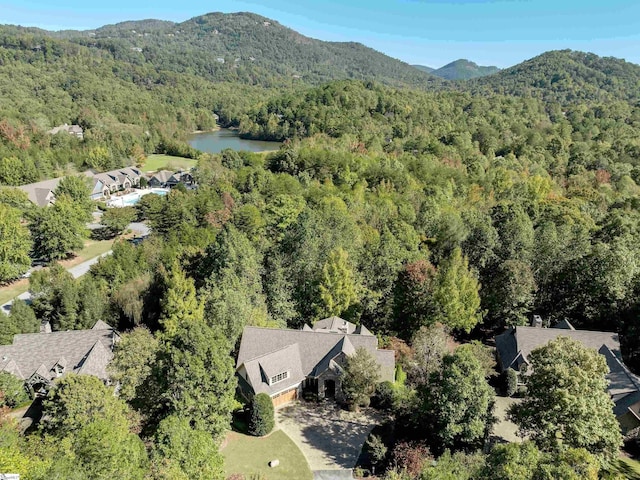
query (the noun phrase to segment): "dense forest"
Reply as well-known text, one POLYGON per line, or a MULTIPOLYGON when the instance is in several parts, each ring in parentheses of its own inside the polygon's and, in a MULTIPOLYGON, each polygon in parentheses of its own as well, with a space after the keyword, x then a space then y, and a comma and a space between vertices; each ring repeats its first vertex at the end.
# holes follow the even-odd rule
POLYGON ((148 21, 122 23, 84 32, 62 32, 57 34, 92 47, 111 51, 116 59, 138 64, 149 64, 164 70, 192 73, 211 80, 240 82, 252 84, 285 86, 294 83, 318 83, 337 78, 375 79, 386 84, 422 86, 431 83, 439 84, 439 79, 358 43, 325 42, 306 37, 281 25, 276 21, 250 13, 238 13, 232 14, 212 13, 179 23, 148 21))
MULTIPOLYGON (((148 223, 153 233, 138 245, 123 240, 85 276, 76 280, 58 264, 30 276, 31 306, 18 300, 0 326, 0 342, 9 343, 14 333, 34 332, 44 320, 55 330, 84 329, 102 319, 124 333, 110 370, 120 395, 91 377, 66 376, 44 402, 45 420, 39 430, 22 437, 9 422, 0 422, 0 464, 18 467, 27 478, 224 478, 219 447, 237 404, 233 358, 244 326, 298 327, 335 314, 374 331, 385 346, 397 350, 398 382, 379 388, 373 401, 394 419, 392 440, 370 439, 369 449, 390 465, 391 449, 404 459, 400 473, 391 468, 386 479, 617 478, 611 469, 621 442, 617 428, 562 438, 530 428, 532 442, 498 446, 486 455, 492 423, 493 354, 483 344, 510 326, 527 324, 534 312, 550 324, 567 319, 577 328, 619 332, 625 361, 640 372, 640 186, 640 66, 577 52, 552 52, 491 76, 467 82, 424 81, 419 71, 412 77, 401 64, 382 65, 380 72, 368 70, 373 52, 349 45, 364 63, 352 62, 343 45, 336 55, 345 63, 325 65, 305 39, 259 16, 213 14, 180 24, 153 22, 119 24, 78 38, 78 32, 48 33, 14 27, 0 28, 0 185, 16 185, 87 167, 101 169, 142 162, 145 153, 165 152, 196 157, 197 190, 173 189, 166 197, 147 195, 125 215, 148 223), (249 138, 284 140, 281 150, 267 154, 227 151, 215 156, 192 150, 184 142, 186 132, 214 127, 214 114, 249 138), (292 47, 262 61, 249 47, 270 45, 263 34, 232 39, 228 22, 241 22, 240 31, 273 32, 292 47), (52 125, 75 122, 87 129, 83 140, 45 133, 52 125), (408 456, 423 460, 413 472, 408 456), (256 57, 255 66, 244 66, 247 54, 256 57), (508 474, 518 466, 519 478, 508 474)), ((43 228, 67 217, 80 227, 90 210, 80 182, 68 179, 53 207, 36 210, 10 188, 0 188, 0 232, 11 232, 12 246, 0 249, 0 268, 10 262, 4 253, 43 244, 43 228)), ((533 357, 542 364, 550 356, 570 363, 587 358, 594 398, 603 393, 605 360, 570 343, 557 343, 533 357)), ((612 416, 607 396, 596 413, 612 416)), ((325 52, 338 46, 310 43, 325 52)))

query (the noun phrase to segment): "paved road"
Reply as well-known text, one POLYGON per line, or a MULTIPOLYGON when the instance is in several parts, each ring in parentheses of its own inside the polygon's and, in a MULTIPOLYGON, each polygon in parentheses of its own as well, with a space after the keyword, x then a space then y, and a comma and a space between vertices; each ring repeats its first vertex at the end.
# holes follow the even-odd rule
POLYGON ((78 278, 83 275, 87 273, 92 265, 96 264, 102 258, 112 254, 111 249, 101 255, 93 258, 73 267, 67 269, 69 273, 71 273, 74 278, 78 278))
MULTIPOLYGON (((88 272, 91 266, 97 263, 100 259, 112 253, 112 251, 110 250, 101 255, 88 260, 71 268, 67 269, 72 275, 74 278, 78 278, 88 272)), ((150 231, 149 227, 143 223, 134 222, 130 224, 128 228, 133 231, 135 235, 143 237, 149 235, 150 231)), ((7 315, 10 311, 13 300, 12 300, 0 306, 0 310, 7 315)), ((31 299, 31 296, 29 292, 24 292, 16 297, 23 300, 28 303, 31 299)), ((34 269, 32 267, 26 276, 29 276, 34 269)))
MULTIPOLYGON (((113 253, 111 250, 99 256, 95 257, 75 266, 68 269, 67 270, 74 278, 78 278, 83 275, 87 273, 92 265, 96 264, 100 259, 113 253)), ((6 314, 9 314, 13 300, 12 300, 0 306, 0 310, 6 314)), ((16 297, 29 303, 31 299, 31 294, 27 291, 16 297)))

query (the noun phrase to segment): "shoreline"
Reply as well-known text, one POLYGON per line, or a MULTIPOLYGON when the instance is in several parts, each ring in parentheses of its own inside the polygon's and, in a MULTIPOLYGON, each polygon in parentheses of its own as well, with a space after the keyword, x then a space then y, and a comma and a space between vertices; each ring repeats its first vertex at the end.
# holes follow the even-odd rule
POLYGON ((218 125, 217 124, 214 128, 205 130, 196 130, 192 131, 190 135, 200 134, 205 133, 209 133, 217 131, 221 129, 222 128, 218 125))

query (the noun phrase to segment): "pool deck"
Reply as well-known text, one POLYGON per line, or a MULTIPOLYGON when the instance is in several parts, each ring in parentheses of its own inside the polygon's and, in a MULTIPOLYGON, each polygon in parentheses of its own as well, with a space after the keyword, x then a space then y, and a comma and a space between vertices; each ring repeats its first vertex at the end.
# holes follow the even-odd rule
POLYGON ((106 203, 107 207, 111 207, 120 208, 129 206, 133 206, 137 204, 142 196, 152 193, 158 195, 167 195, 170 190, 163 188, 152 188, 148 189, 140 189, 130 193, 117 197, 109 199, 106 203))

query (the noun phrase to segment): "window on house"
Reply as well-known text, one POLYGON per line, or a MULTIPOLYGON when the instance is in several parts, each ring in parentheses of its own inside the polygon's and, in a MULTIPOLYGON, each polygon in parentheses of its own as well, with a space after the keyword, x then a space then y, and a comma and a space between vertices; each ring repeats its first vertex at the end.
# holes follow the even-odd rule
POLYGON ((289 371, 283 372, 271 377, 270 382, 271 385, 282 381, 288 378, 289 376, 289 372, 287 372, 289 371))

